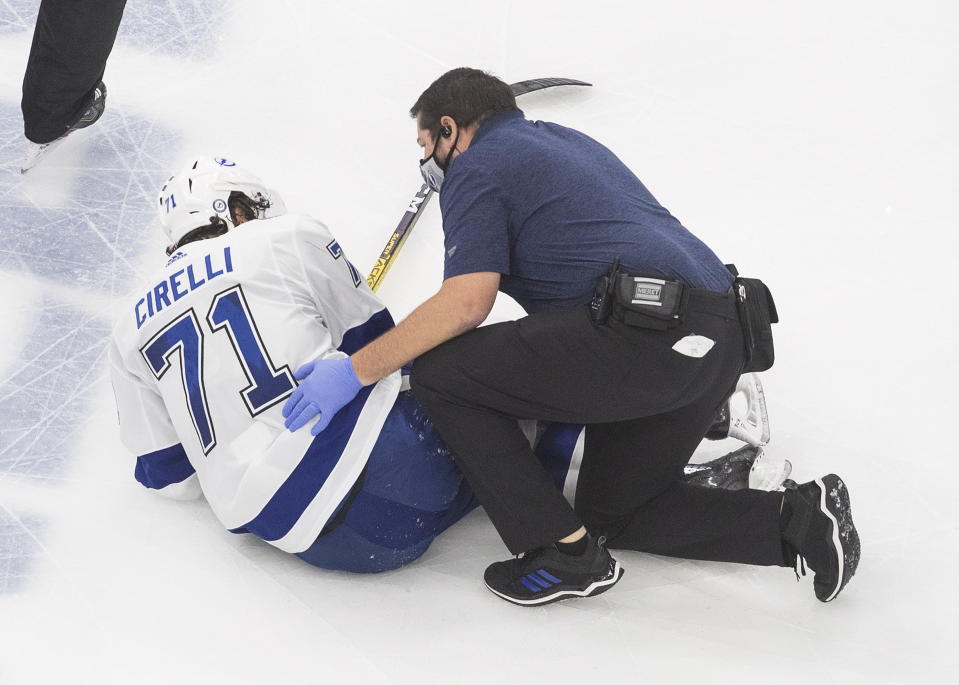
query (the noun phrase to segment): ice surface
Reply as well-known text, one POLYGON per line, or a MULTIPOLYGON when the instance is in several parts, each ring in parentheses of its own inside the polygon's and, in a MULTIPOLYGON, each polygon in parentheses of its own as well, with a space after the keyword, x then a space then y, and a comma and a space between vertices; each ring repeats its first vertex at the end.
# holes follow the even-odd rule
POLYGON ((19 355, 14 357, 0 387, 0 405, 2 446, 0 450, 0 468, 5 473, 29 474, 48 477, 60 474, 71 461, 81 456, 75 453, 76 433, 84 428, 90 411, 91 393, 103 372, 101 361, 105 351, 104 341, 110 330, 109 321, 92 316, 67 304, 52 299, 39 302, 32 330, 21 333, 24 347, 19 355))
POLYGON ((41 523, 37 518, 29 516, 15 516, 0 509, 0 595, 13 594, 21 591, 24 584, 31 575, 31 565, 39 554, 37 539, 41 523))
POLYGON ((159 236, 153 223, 159 186, 169 175, 179 137, 155 122, 108 108, 95 130, 75 134, 77 138, 95 137, 95 145, 84 146, 81 140, 68 139, 62 146, 67 159, 74 156, 78 167, 93 171, 89 174, 68 173, 62 180, 56 203, 42 195, 50 190, 37 187, 61 170, 39 167, 37 177, 19 175, 14 168, 21 150, 18 144, 22 120, 12 112, 20 108, 8 102, 0 106, 0 119, 5 125, 1 158, 5 165, 0 181, 0 196, 4 205, 3 249, 0 253, 0 268, 30 273, 71 287, 80 286, 112 297, 127 292, 138 270, 135 264, 147 244, 155 244, 159 236))
POLYGON ((24 31, 32 31, 36 15, 38 3, 33 0, 4 0, 0 5, 0 32, 9 33, 24 31))
POLYGON ((135 44, 147 53, 164 53, 183 58, 191 57, 202 58, 215 50, 225 36, 219 29, 225 13, 225 0, 136 0, 127 4, 117 41, 135 44))
MULTIPOLYGON (((0 385, 0 683, 251 683, 302 680, 392 683, 585 682, 952 682, 959 609, 954 579, 959 528, 954 501, 958 321, 955 300, 959 58, 953 41, 959 10, 936 2, 726 2, 487 2, 429 8, 410 2, 130 0, 107 74, 109 106, 101 123, 74 136, 28 177, 16 172, 21 149, 20 84, 38 3, 34 0, 0 0, 0 385), (499 602, 481 584, 484 565, 507 554, 481 511, 444 534, 412 567, 372 578, 318 571, 255 540, 225 533, 204 504, 155 499, 132 480, 132 459, 120 446, 104 358, 112 308, 165 258, 152 210, 159 184, 196 150, 238 158, 281 191, 290 210, 310 212, 329 225, 354 263, 370 266, 420 182, 409 105, 445 69, 466 64, 489 69, 509 80, 555 75, 589 80, 594 88, 533 93, 521 103, 529 116, 574 125, 611 146, 681 220, 745 273, 761 276, 774 290, 783 321, 777 329, 777 366, 763 377, 773 430, 768 453, 790 460, 800 482, 836 470, 849 485, 864 551, 859 573, 834 604, 816 602, 809 577, 797 584, 789 571, 619 553, 628 573, 614 590, 595 599, 528 610, 499 602)), ((380 291, 400 317, 439 286, 442 254, 438 204, 431 205, 380 291)), ((712 459, 737 445, 711 444, 696 456, 712 459)), ((514 316, 516 305, 504 300, 494 317, 514 316)))

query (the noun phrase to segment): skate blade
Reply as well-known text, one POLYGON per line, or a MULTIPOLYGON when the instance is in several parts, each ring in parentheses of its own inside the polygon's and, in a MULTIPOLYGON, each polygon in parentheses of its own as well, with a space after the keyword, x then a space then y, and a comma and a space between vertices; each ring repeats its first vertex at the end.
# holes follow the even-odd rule
POLYGON ((780 461, 770 459, 765 453, 761 452, 753 464, 749 473, 749 488, 758 490, 773 491, 781 489, 784 481, 788 478, 792 470, 792 465, 790 461, 785 459, 780 461))
POLYGON ((733 437, 756 447, 764 446, 769 443, 770 435, 768 413, 762 384, 757 374, 749 373, 740 377, 734 395, 740 395, 744 398, 747 412, 745 416, 733 416, 729 430, 729 437, 733 437))
POLYGON ((30 143, 30 148, 21 162, 20 167, 21 176, 27 173, 49 157, 52 152, 56 149, 65 141, 69 134, 65 134, 64 136, 49 143, 41 145, 30 143))

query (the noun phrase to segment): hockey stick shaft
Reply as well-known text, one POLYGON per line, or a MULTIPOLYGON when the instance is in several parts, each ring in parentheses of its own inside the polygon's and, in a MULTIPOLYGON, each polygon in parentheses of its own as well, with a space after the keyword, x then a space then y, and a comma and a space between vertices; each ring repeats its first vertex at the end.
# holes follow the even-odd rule
POLYGON ((367 278, 367 283, 372 290, 376 291, 392 265, 396 257, 433 194, 432 190, 424 183, 411 200, 406 211, 386 244, 367 278))
MULTIPOLYGON (((374 292, 378 289, 427 204, 434 193, 427 185, 423 184, 411 200, 405 212, 390 237, 367 278, 368 285, 374 292)), ((528 80, 511 84, 514 95, 519 96, 532 92, 558 86, 591 86, 592 84, 574 79, 560 78, 542 78, 528 80)))

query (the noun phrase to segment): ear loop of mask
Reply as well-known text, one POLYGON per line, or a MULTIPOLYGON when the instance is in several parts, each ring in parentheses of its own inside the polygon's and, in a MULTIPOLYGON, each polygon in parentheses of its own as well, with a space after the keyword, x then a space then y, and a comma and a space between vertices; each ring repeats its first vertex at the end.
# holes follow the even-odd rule
POLYGON ((433 151, 427 159, 420 161, 420 170, 426 184, 433 190, 438 193, 443 183, 446 171, 451 160, 452 154, 456 147, 458 140, 459 130, 457 130, 456 136, 453 140, 445 161, 441 164, 437 155, 437 152, 441 138, 442 126, 439 126, 433 136, 435 142, 433 151))
MULTIPOLYGON (((457 128, 456 137, 452 141, 451 146, 448 152, 445 162, 440 166, 438 158, 437 160, 437 164, 442 170, 445 173, 451 161, 453 151, 455 150, 458 142, 459 131, 459 127, 457 128)), ((439 142, 439 136, 435 139, 439 142)), ((434 154, 435 156, 435 149, 434 154)))

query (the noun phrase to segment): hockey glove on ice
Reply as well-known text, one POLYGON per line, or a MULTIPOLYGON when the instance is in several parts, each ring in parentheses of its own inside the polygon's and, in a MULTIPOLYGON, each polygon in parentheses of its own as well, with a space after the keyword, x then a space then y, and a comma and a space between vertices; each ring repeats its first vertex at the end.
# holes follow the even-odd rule
POLYGON ((315 436, 324 430, 338 411, 356 397, 363 386, 356 377, 350 357, 332 359, 319 359, 304 364, 295 371, 294 376, 300 383, 283 407, 285 426, 292 432, 301 428, 318 414, 321 418, 312 426, 310 433, 315 436))

